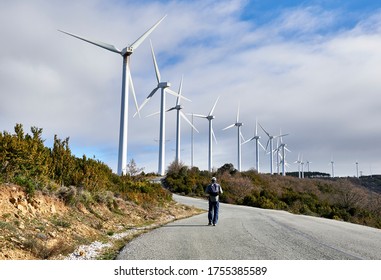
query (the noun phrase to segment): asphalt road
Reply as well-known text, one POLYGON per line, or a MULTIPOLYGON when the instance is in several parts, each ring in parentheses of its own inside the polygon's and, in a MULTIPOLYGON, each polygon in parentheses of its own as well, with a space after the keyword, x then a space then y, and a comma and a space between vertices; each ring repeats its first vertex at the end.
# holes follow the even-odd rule
MULTIPOLYGON (((128 243, 116 259, 145 260, 208 260, 222 259, 241 260, 308 260, 312 259, 329 260, 363 259, 370 260, 374 259, 381 260, 381 230, 353 224, 320 218, 299 215, 295 215, 282 211, 260 209, 256 208, 224 204, 220 203, 220 219, 217 226, 207 226, 207 213, 174 222, 142 235, 128 243)), ((207 201, 174 195, 174 199, 181 203, 198 207, 203 209, 207 209, 207 201)))

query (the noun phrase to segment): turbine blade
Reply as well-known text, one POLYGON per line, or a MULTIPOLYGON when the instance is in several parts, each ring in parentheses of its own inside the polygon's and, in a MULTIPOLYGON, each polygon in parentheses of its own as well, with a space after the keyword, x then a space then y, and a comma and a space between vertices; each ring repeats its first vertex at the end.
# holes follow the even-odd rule
POLYGON ((159 88, 160 87, 155 87, 157 88, 154 88, 148 96, 147 99, 152 97, 156 92, 159 88))
POLYGON ((258 120, 256 117, 256 121, 255 132, 255 136, 258 136, 258 120))
POLYGON ((183 77, 184 76, 182 76, 178 92, 178 96, 176 102, 176 106, 179 106, 180 104, 180 100, 182 93, 183 77))
POLYGON ((141 118, 140 113, 138 106, 137 99, 136 100, 136 95, 132 79, 131 74, 131 73, 132 72, 128 71, 129 74, 128 77, 129 75, 128 79, 129 77, 130 86, 134 100, 135 105, 137 112, 136 112, 139 116, 139 118, 141 118))
POLYGON ((152 44, 152 41, 150 40, 151 47, 151 51, 154 65, 156 77, 157 78, 157 82, 160 83, 161 79, 160 71, 159 70, 156 59, 154 51, 152 44))
POLYGON ((146 116, 146 117, 150 117, 155 115, 160 114, 160 111, 153 113, 146 116))
POLYGON ((192 102, 191 100, 187 98, 182 95, 180 95, 174 91, 169 88, 165 88, 165 91, 170 94, 177 97, 181 97, 179 98, 182 99, 186 100, 190 102, 192 102))
POLYGON ((242 133, 243 132, 240 132, 240 136, 243 141, 245 141, 245 139, 242 133))
POLYGON ((255 137, 253 137, 243 142, 242 145, 243 145, 255 139, 255 137))
MULTIPOLYGON (((149 97, 148 96, 146 100, 145 98, 145 100, 141 105, 138 110, 140 112, 144 106, 148 103, 151 98, 149 97)), ((135 113, 134 117, 136 115, 135 113)))
POLYGON ((167 112, 172 111, 176 109, 176 107, 173 107, 167 110, 165 111, 167 112))
POLYGON ((238 109, 236 119, 236 123, 240 122, 239 121, 240 105, 240 102, 238 105, 238 109))
POLYGON ((217 144, 217 141, 213 128, 211 128, 212 136, 216 144, 217 144))
POLYGON ((189 120, 185 115, 184 113, 180 111, 180 116, 192 127, 195 131, 199 133, 199 131, 197 129, 189 120))
POLYGON ((221 130, 226 130, 235 126, 235 124, 232 124, 228 126, 221 130))
POLYGON ((260 123, 258 123, 259 125, 265 133, 269 138, 271 137, 269 133, 264 129, 260 123))
POLYGON ((261 142, 258 141, 258 143, 263 150, 265 151, 266 150, 264 146, 263 146, 261 142))
POLYGON ((209 114, 210 117, 213 113, 217 103, 220 97, 221 96, 218 96, 209 114))
POLYGON ((196 114, 190 114, 188 115, 193 115, 195 117, 203 118, 207 118, 207 116, 206 115, 196 114))
POLYGON ((94 40, 87 39, 71 33, 65 31, 59 30, 58 31, 66 34, 71 36, 89 43, 105 49, 113 52, 121 54, 121 51, 114 46, 109 44, 94 40))
POLYGON ((265 151, 267 151, 270 141, 270 137, 269 140, 267 142, 266 146, 265 151))
POLYGON ((149 35, 164 19, 167 15, 165 15, 155 24, 140 37, 133 43, 131 44, 129 48, 132 49, 137 49, 140 45, 149 35))

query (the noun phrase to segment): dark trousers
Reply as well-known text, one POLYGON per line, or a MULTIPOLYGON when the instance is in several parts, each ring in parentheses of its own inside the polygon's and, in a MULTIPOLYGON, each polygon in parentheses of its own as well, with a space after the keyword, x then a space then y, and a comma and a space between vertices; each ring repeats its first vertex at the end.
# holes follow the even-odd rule
POLYGON ((218 201, 214 202, 209 201, 209 208, 208 215, 209 223, 217 224, 218 220, 219 208, 219 203, 218 201))

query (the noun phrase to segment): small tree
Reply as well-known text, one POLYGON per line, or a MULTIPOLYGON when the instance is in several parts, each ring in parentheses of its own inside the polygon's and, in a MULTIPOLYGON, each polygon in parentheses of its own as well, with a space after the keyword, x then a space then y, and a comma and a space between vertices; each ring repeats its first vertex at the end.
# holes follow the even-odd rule
POLYGON ((139 168, 134 160, 135 159, 131 159, 129 163, 128 163, 126 167, 126 171, 127 175, 132 176, 130 177, 135 176, 141 173, 144 169, 145 168, 139 168))

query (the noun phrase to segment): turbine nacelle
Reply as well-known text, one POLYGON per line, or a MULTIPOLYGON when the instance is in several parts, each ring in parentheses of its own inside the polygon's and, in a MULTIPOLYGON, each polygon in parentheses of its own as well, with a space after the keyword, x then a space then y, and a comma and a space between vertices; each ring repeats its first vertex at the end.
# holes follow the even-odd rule
POLYGON ((134 50, 134 48, 130 46, 125 48, 119 53, 123 56, 128 56, 132 54, 134 50))
POLYGON ((167 82, 159 82, 158 84, 158 88, 167 88, 171 86, 171 83, 167 82))
POLYGON ((210 122, 212 120, 215 119, 215 116, 211 115, 210 115, 206 117, 210 122))
POLYGON ((234 124, 236 125, 235 126, 239 127, 243 125, 243 123, 238 122, 234 124))

